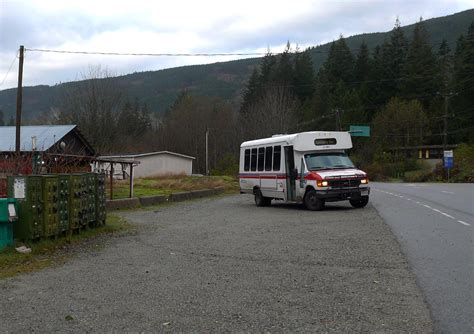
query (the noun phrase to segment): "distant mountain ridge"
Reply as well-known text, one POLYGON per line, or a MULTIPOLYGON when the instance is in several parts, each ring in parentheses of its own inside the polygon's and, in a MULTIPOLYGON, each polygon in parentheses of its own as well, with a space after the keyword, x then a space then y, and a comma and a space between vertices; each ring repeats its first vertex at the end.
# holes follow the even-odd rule
MULTIPOLYGON (((160 70, 135 73, 116 77, 112 79, 116 85, 126 91, 130 101, 138 98, 141 103, 146 103, 150 111, 163 114, 183 89, 195 94, 219 97, 237 106, 240 102, 242 90, 254 67, 259 65, 261 58, 251 58, 239 60, 202 65, 193 65, 160 70)), ((458 37, 462 34, 466 34, 468 27, 474 19, 474 8, 462 12, 447 16, 435 18, 423 21, 430 37, 434 52, 436 52, 442 40, 446 39, 450 47, 454 51, 458 37)), ((75 81, 53 86, 43 85, 23 88, 23 115, 25 119, 34 119, 42 113, 49 111, 57 105, 61 89, 75 85, 75 81)), ((346 38, 347 45, 355 54, 363 40, 371 50, 377 45, 382 44, 385 39, 389 38, 389 32, 369 33, 357 35, 346 38)), ((14 115, 16 106, 16 88, 0 91, 0 108, 4 113, 5 122, 14 115)), ((310 48, 315 70, 319 69, 324 62, 331 43, 310 48)), ((402 27, 406 37, 410 40, 414 28, 414 24, 402 27)))

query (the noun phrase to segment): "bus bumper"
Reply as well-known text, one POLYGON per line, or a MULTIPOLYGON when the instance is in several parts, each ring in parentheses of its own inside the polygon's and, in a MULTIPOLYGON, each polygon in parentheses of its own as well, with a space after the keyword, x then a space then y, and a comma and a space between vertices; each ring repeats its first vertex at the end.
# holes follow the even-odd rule
POLYGON ((330 189, 330 188, 323 190, 316 190, 316 194, 318 198, 325 200, 326 202, 339 201, 353 199, 358 199, 363 196, 369 196, 370 192, 370 187, 362 187, 360 188, 344 188, 330 189))

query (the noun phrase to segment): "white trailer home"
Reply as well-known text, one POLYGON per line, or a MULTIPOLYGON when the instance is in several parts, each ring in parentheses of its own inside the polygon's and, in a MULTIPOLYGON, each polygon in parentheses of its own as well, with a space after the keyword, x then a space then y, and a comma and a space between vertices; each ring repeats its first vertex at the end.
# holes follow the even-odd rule
POLYGON ((270 205, 272 199, 295 203, 303 203, 309 210, 322 210, 326 202, 349 200, 352 206, 358 208, 363 207, 368 203, 370 190, 366 173, 356 168, 347 155, 346 151, 352 148, 351 138, 349 132, 318 132, 314 131, 285 135, 276 135, 270 138, 248 141, 241 144, 239 174, 241 193, 254 194, 256 206, 265 206, 270 205))

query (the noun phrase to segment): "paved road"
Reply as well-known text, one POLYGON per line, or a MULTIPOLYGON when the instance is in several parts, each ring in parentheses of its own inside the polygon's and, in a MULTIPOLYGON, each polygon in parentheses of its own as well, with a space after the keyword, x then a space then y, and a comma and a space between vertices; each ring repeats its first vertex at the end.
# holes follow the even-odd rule
POLYGON ((433 329, 427 305, 396 239, 374 208, 352 209, 348 204, 332 205, 324 212, 310 212, 298 206, 278 205, 262 208, 255 207, 252 197, 243 194, 229 197, 184 203, 147 211, 127 212, 123 215, 138 226, 138 234, 112 239, 102 250, 87 252, 60 267, 0 282, 0 331, 23 332, 158 332, 162 331, 183 332, 400 332, 429 333, 433 329))
POLYGON ((436 332, 443 333, 474 333, 474 248, 473 241, 474 219, 474 184, 446 184, 372 183, 371 202, 390 226, 398 238, 404 251, 407 255, 430 307, 436 332))

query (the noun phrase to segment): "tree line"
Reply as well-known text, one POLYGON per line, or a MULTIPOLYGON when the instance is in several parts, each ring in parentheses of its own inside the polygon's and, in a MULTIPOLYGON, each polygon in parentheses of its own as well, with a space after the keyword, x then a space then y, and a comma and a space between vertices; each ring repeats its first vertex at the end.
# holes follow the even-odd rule
MULTIPOLYGON (((465 36, 461 35, 453 52, 446 41, 432 47, 422 19, 416 23, 412 38, 408 41, 397 19, 389 38, 370 51, 364 41, 357 50, 350 50, 342 36, 331 44, 326 61, 318 72, 313 72, 310 50, 291 52, 289 44, 281 55, 266 54, 259 69, 255 69, 247 84, 239 115, 246 119, 267 119, 257 114, 263 110, 260 106, 269 92, 284 88, 283 94, 291 98, 292 114, 285 116, 292 119, 293 131, 312 130, 349 130, 350 125, 371 125, 373 132, 374 144, 386 143, 393 147, 426 144, 443 144, 445 132, 447 143, 456 143, 472 140, 474 97, 474 21, 465 36)), ((272 133, 287 130, 282 128, 273 128, 272 133)))
POLYGON ((409 40, 397 20, 389 38, 372 50, 363 42, 356 51, 349 49, 343 36, 331 44, 326 60, 318 71, 314 70, 310 48, 305 50, 293 49, 289 41, 283 53, 277 54, 267 53, 251 74, 242 92, 242 100, 238 107, 215 97, 199 96, 184 90, 160 119, 138 100, 127 98, 124 89, 113 85, 109 71, 93 67, 79 84, 70 89, 65 87, 57 110, 37 119, 37 123, 77 124, 96 150, 102 153, 117 153, 168 150, 196 157, 194 168, 196 173, 205 173, 206 131, 209 139, 208 152, 210 167, 215 173, 234 169, 238 160, 239 145, 242 141, 270 136, 274 134, 316 130, 349 130, 349 125, 370 125, 372 132, 371 139, 356 142, 356 151, 370 161, 379 150, 406 146, 469 142, 473 142, 474 116, 474 21, 465 35, 461 35, 452 50, 446 41, 433 46, 421 18, 409 40))

